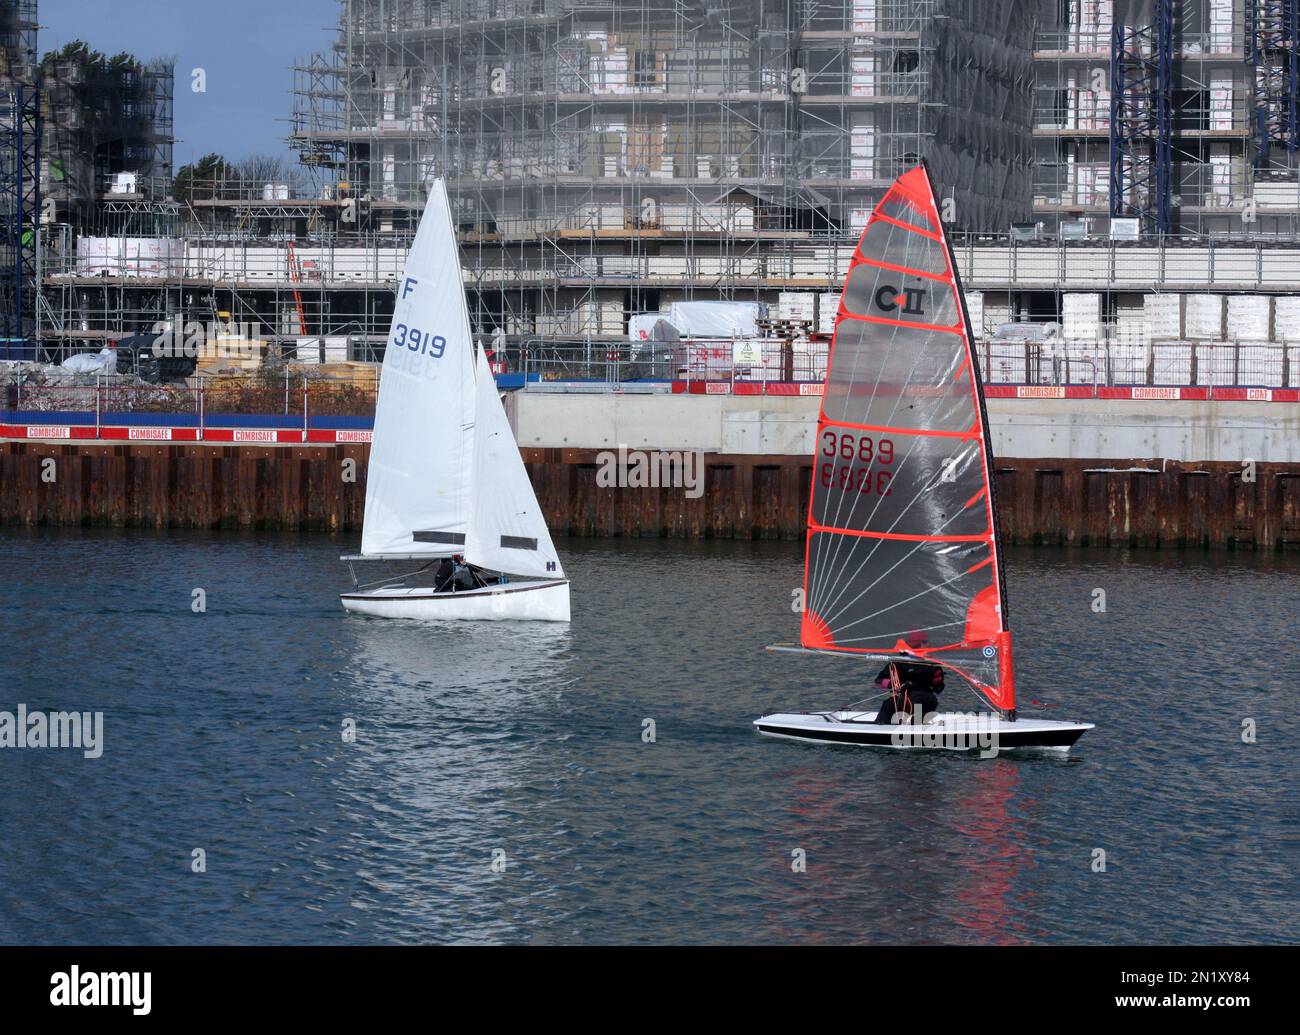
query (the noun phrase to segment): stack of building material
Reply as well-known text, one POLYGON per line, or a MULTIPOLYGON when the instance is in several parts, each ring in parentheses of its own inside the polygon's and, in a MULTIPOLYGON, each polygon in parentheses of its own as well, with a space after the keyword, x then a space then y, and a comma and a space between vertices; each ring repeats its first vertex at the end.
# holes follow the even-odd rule
POLYGON ((1145 321, 1152 340, 1172 340, 1183 339, 1185 332, 1186 295, 1172 293, 1146 294, 1144 302, 1145 321))
POLYGON ((1200 386, 1228 386, 1236 384, 1237 349, 1231 343, 1221 342, 1199 343, 1195 346, 1196 358, 1196 384, 1200 386))
POLYGON ((242 375, 258 371, 262 366, 266 345, 264 341, 225 339, 206 343, 200 347, 196 363, 196 373, 213 376, 232 373, 242 375))
POLYGON ((816 331, 821 334, 830 334, 834 331, 841 300, 841 292, 821 293, 817 300, 817 310, 816 331))
POLYGON ((776 317, 780 321, 805 322, 815 325, 817 317, 817 294, 809 292, 781 292, 778 297, 778 303, 776 317))
POLYGON ((991 341, 978 346, 983 369, 988 383, 1004 383, 1017 384, 1026 382, 1026 346, 1023 342, 991 341))
POLYGON ((336 367, 347 363, 349 356, 349 339, 345 336, 328 336, 324 337, 296 337, 293 355, 284 357, 304 365, 336 367))
POLYGON ((1102 337, 1102 296, 1098 293, 1068 293, 1063 296, 1062 321, 1064 338, 1071 342, 1093 342, 1100 341, 1102 337))
POLYGON ((1191 383, 1192 356, 1192 346, 1186 342, 1153 342, 1151 368, 1152 372, 1151 385, 1187 385, 1191 383))
POLYGON ((176 238, 113 237, 79 237, 77 241, 76 271, 78 275, 137 278, 164 278, 183 275, 184 267, 184 243, 176 238))
POLYGON ((1262 344, 1241 344, 1235 345, 1236 356, 1234 385, 1257 387, 1283 387, 1283 362, 1285 346, 1270 343, 1262 344))
POLYGON ((964 297, 972 331, 977 340, 985 336, 984 323, 984 293, 980 291, 966 291, 964 297))
POLYGON ((1236 341, 1272 341, 1272 297, 1265 295, 1232 295, 1227 299, 1227 338, 1236 341))
POLYGON ((1125 294, 1115 295, 1115 320, 1114 341, 1123 345, 1144 346, 1151 336, 1145 313, 1145 299, 1141 294, 1125 294))
POLYGON ((1149 349, 1146 343, 1120 341, 1110 343, 1107 350, 1107 383, 1118 385, 1142 385, 1146 383, 1149 349))
POLYGON ((1195 294, 1186 296, 1185 323, 1185 337, 1197 340, 1219 341, 1223 339, 1225 334, 1224 323, 1224 296, 1216 294, 1195 294))
POLYGON ((1300 296, 1279 296, 1274 299, 1274 338, 1280 342, 1300 342, 1300 296))
POLYGON ((670 304, 667 313, 667 321, 681 337, 696 338, 722 338, 726 337, 749 338, 758 336, 757 320, 765 314, 766 307, 762 303, 709 301, 677 301, 670 304))

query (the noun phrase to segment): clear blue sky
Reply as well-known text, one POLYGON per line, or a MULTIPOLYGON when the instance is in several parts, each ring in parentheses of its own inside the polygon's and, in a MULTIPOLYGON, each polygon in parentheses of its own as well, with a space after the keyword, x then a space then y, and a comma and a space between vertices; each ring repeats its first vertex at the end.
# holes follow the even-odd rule
POLYGON ((256 153, 286 154, 293 63, 301 57, 329 48, 340 9, 338 0, 39 0, 38 52, 42 55, 79 38, 108 55, 125 50, 145 59, 166 55, 176 59, 175 130, 175 167, 214 150, 234 160, 256 153), (199 95, 191 90, 191 70, 197 67, 207 70, 207 92, 199 95))

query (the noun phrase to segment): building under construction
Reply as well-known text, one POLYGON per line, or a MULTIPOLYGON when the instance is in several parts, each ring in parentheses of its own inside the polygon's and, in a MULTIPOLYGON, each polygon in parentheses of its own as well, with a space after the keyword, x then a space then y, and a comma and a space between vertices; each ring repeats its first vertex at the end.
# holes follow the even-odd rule
POLYGON ((1034 128, 1035 145, 1034 210, 1050 229, 1077 236, 1109 230, 1111 218, 1139 221, 1132 228, 1147 234, 1238 236, 1257 234, 1295 237, 1300 230, 1300 194, 1297 187, 1297 95, 1300 91, 1300 6, 1292 0, 1041 0, 1035 47, 1034 128))
POLYGON ((324 174, 322 186, 357 200, 362 218, 381 231, 409 229, 431 175, 447 176, 477 303, 476 324, 512 335, 617 336, 626 333, 628 314, 692 297, 767 300, 768 289, 801 274, 835 275, 834 260, 806 246, 859 231, 884 186, 923 156, 929 160, 955 227, 993 230, 1030 216, 1032 8, 1005 0, 852 0, 842 3, 523 0, 343 0, 336 47, 297 68, 293 139, 305 165, 324 174))
POLYGON ((172 193, 174 65, 167 59, 144 61, 126 53, 107 57, 78 40, 60 51, 45 54, 39 69, 43 98, 44 134, 42 149, 47 222, 69 224, 81 233, 157 233, 145 220, 129 218, 146 214, 149 205, 167 202, 172 193))
MULTIPOLYGON (((1300 0, 1041 0, 1037 3, 948 0, 761 0, 754 2, 507 0, 342 0, 334 48, 297 62, 290 136, 302 169, 257 183, 214 176, 191 189, 184 205, 132 194, 98 194, 95 231, 74 226, 67 211, 46 228, 42 339, 84 343, 154 326, 225 318, 292 348, 305 337, 312 356, 372 358, 386 337, 395 285, 429 176, 447 176, 457 215, 474 330, 520 355, 580 344, 588 356, 617 355, 635 315, 694 299, 766 302, 775 321, 825 331, 862 222, 890 180, 924 156, 938 181, 979 331, 1017 322, 1061 322, 1065 336, 1136 346, 1154 337, 1300 341, 1292 299, 1275 307, 1271 296, 1294 290, 1297 202, 1295 109, 1300 0), (1185 316, 1190 294, 1207 294, 1205 321, 1185 316), (1251 294, 1233 323, 1225 295, 1251 294)), ((140 169, 169 166, 167 156, 139 154, 140 169)))

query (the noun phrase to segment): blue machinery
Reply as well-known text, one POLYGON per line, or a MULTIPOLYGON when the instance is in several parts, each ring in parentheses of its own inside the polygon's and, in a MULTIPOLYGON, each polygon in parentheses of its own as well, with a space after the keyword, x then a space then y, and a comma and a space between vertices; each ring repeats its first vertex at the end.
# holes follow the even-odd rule
MULTIPOLYGON (((1111 71, 1110 216, 1141 218, 1144 230, 1163 234, 1176 233, 1172 142, 1177 31, 1174 0, 1153 0, 1153 18, 1150 26, 1133 27, 1116 20, 1112 31, 1111 71)), ((1254 76, 1253 128, 1255 168, 1263 168, 1278 147, 1294 155, 1300 143, 1300 0, 1246 0, 1245 51, 1254 76)))
POLYGON ((1153 0, 1153 25, 1141 27, 1129 26, 1117 19, 1112 30, 1111 67, 1110 216, 1141 218, 1144 227, 1163 235, 1174 232, 1172 147, 1175 33, 1174 0, 1153 0))
POLYGON ((1247 7, 1247 44, 1249 61, 1253 67, 1254 85, 1255 164, 1258 169, 1267 164, 1274 148, 1279 147, 1294 154, 1300 141, 1300 121, 1297 117, 1297 96, 1300 86, 1300 0, 1249 0, 1247 7))

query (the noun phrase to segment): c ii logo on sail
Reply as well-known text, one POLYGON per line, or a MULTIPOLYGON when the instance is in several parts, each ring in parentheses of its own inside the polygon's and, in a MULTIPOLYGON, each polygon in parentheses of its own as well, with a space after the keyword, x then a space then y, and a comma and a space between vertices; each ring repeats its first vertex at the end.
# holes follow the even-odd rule
POLYGON ((875 293, 874 300, 877 308, 886 313, 900 312, 905 315, 914 316, 925 316, 924 301, 929 292, 925 289, 914 287, 899 288, 895 286, 886 284, 879 287, 875 293))

